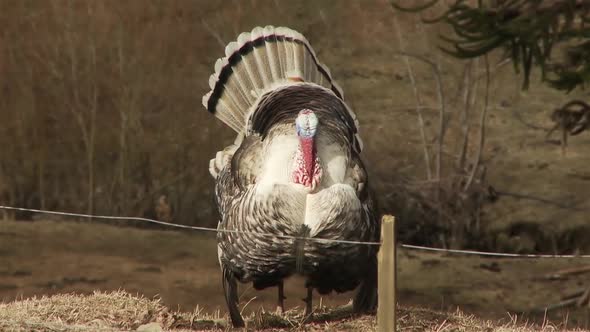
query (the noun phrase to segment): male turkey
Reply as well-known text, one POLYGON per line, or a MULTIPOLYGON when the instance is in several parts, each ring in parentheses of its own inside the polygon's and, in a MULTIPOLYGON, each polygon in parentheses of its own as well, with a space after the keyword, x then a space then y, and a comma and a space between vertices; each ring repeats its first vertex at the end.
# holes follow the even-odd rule
POLYGON ((288 28, 267 26, 254 28, 251 33, 243 33, 225 48, 225 57, 217 60, 214 73, 209 80, 211 91, 203 97, 203 106, 238 134, 234 144, 217 153, 210 163, 210 171, 216 182, 215 193, 220 216, 218 237, 218 254, 223 276, 224 293, 233 325, 237 327, 245 325, 238 309, 237 281, 252 282, 255 289, 278 286, 278 306, 283 309, 283 279, 295 274, 305 276, 307 289, 306 314, 311 314, 312 289, 316 289, 321 294, 350 291, 359 286, 353 305, 356 312, 372 311, 376 303, 376 254, 378 247, 374 245, 350 243, 345 241, 378 241, 379 227, 368 190, 367 175, 359 155, 362 149, 356 116, 344 102, 342 92, 332 79, 329 70, 319 62, 307 40, 299 33, 288 28), (341 242, 322 241, 317 239, 345 240, 341 242))

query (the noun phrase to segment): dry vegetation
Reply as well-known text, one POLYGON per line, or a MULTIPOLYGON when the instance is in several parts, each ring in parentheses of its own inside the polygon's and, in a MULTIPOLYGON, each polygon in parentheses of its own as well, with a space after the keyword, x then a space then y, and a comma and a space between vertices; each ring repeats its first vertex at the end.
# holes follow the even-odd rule
MULTIPOLYGON (((0 204, 102 214, 156 217, 156 203, 164 194, 172 209, 165 217, 176 223, 213 226, 217 222, 212 202, 212 182, 207 172, 208 158, 232 140, 232 133, 204 111, 200 103, 216 58, 222 54, 224 45, 255 25, 288 25, 304 33, 345 90, 346 98, 359 116, 373 183, 383 210, 397 215, 402 242, 518 252, 570 253, 590 251, 588 170, 590 138, 585 132, 569 140, 567 156, 562 156, 559 148, 544 141, 552 110, 572 99, 588 100, 588 92, 576 91, 567 96, 538 84, 534 76, 529 92, 520 91, 521 80, 496 54, 487 60, 460 62, 436 53, 436 35, 441 27, 420 25, 414 16, 394 14, 386 0, 362 1, 323 0, 179 1, 140 0, 95 2, 53 0, 45 1, 0 1, 0 146, 0 204)), ((212 237, 157 231, 148 232, 90 224, 0 222, 0 324, 0 328, 41 329, 56 331, 135 328, 153 321, 165 328, 184 328, 202 318, 207 328, 220 321, 191 310, 199 303, 210 313, 223 306, 212 237), (150 297, 161 294, 162 303, 121 293, 97 293, 88 297, 57 294, 72 292, 92 294, 93 290, 114 291, 121 288, 150 297), (17 298, 45 294, 56 297, 10 302, 17 298), (83 307, 106 300, 112 306, 83 307), (133 315, 123 317, 110 310, 133 315)), ((467 315, 401 307, 401 327, 407 331, 540 331, 509 320, 501 324, 506 311, 517 311, 550 303, 584 285, 584 275, 556 282, 537 282, 538 275, 580 263, 575 260, 552 262, 513 261, 496 263, 472 258, 433 257, 409 254, 401 259, 400 286, 402 303, 446 309, 453 305, 501 323, 487 322, 467 315)), ((311 324, 308 330, 355 330, 361 327, 375 328, 372 316, 311 324)), ((253 324, 285 324, 284 320, 257 315, 250 312, 253 324)), ((249 309, 272 303, 273 295, 261 292, 249 309)), ((4 219, 42 219, 46 216, 21 213, 4 219)), ((581 327, 587 314, 583 312, 569 322, 581 327)), ((342 303, 343 298, 325 299, 329 307, 342 303)), ((298 327, 296 316, 285 323, 298 327)), ((543 331, 560 330, 547 324, 543 331)), ((562 326, 561 316, 550 319, 562 326)))
MULTIPOLYGON (((189 313, 198 312, 200 318, 225 319, 225 307, 215 251, 215 241, 212 235, 173 231, 149 230, 88 223, 46 221, 28 222, 2 221, 0 227, 0 302, 13 308, 33 303, 19 300, 53 295, 56 304, 65 294, 78 294, 80 301, 100 290, 103 297, 95 296, 84 301, 97 301, 112 292, 120 295, 121 302, 113 301, 113 305, 123 305, 125 301, 149 308, 148 301, 122 295, 121 290, 151 299, 158 298, 160 308, 167 307, 170 313, 179 311, 177 324, 187 321, 189 313)), ((446 255, 438 253, 425 253, 400 249, 398 259, 398 294, 401 312, 399 316, 411 332, 410 326, 436 327, 448 318, 452 323, 457 307, 461 309, 463 320, 475 314, 471 324, 482 324, 488 320, 499 325, 511 322, 510 316, 542 325, 546 319, 561 326, 567 320, 569 327, 587 327, 587 310, 574 308, 552 311, 544 315, 543 307, 579 290, 587 281, 587 274, 569 275, 564 278, 554 278, 556 271, 569 269, 577 264, 577 259, 532 261, 521 259, 500 259, 446 255), (416 312, 419 318, 412 318, 411 312, 416 312), (438 313, 427 316, 432 309, 438 313)), ((261 311, 272 312, 275 308, 276 290, 255 291, 244 284, 240 289, 240 309, 255 322, 260 321, 261 311)), ((331 326, 351 324, 374 324, 374 317, 366 317, 354 321, 334 319, 343 311, 330 312, 335 308, 348 302, 353 294, 347 293, 337 296, 315 297, 315 303, 328 312, 331 326)), ((304 293, 303 280, 292 278, 285 284, 286 305, 291 311, 290 321, 298 327, 297 314, 301 313, 304 293)), ((143 324, 158 319, 159 315, 137 311, 131 320, 105 316, 100 319, 120 324, 143 324)), ((44 320, 45 314, 21 313, 9 319, 13 324, 26 324, 19 317, 26 317, 28 321, 44 320)), ((70 318, 80 314, 64 301, 68 305, 65 309, 54 306, 56 312, 67 312, 70 318)), ((263 315, 265 324, 291 324, 275 317, 263 315)), ((80 325, 87 321, 72 322, 61 316, 64 322, 80 325)), ((98 313, 109 309, 96 307, 98 313)), ((318 323, 320 331, 326 324, 318 323)))
MULTIPOLYGON (((198 110, 213 56, 199 53, 213 38, 207 33, 194 34, 203 29, 199 17, 208 13, 218 5, 207 1, 166 4, 156 1, 136 1, 122 3, 117 1, 95 2, 59 1, 14 3, 7 1, 0 3, 1 48, 0 69, 3 78, 0 112, 3 122, 0 138, 7 146, 0 161, 0 198, 9 205, 115 214, 141 215, 154 214, 153 203, 161 194, 169 195, 174 203, 177 222, 211 224, 210 187, 204 163, 218 147, 210 134, 219 131, 220 125, 211 121, 203 126, 207 114, 198 110)), ((30 218, 31 214, 21 214, 20 218, 30 218)), ((223 140, 223 135, 215 135, 215 139, 223 140)))
MULTIPOLYGON (((218 315, 210 316, 201 312, 198 308, 192 313, 170 311, 157 299, 152 300, 131 295, 122 291, 108 293, 97 292, 87 296, 64 294, 18 301, 0 305, 0 329, 12 331, 60 331, 64 332, 83 331, 125 331, 134 330, 148 332, 210 330, 221 331, 228 330, 228 322, 218 315)), ((398 307, 398 330, 412 332, 418 331, 493 332, 542 332, 565 331, 562 325, 555 325, 545 322, 541 325, 537 325, 521 322, 514 316, 507 322, 501 323, 481 320, 461 312, 445 313, 410 307, 398 307)), ((312 323, 302 324, 301 311, 289 311, 280 316, 269 312, 260 311, 247 318, 247 328, 263 331, 291 331, 295 330, 318 331, 376 331, 375 316, 352 317, 348 306, 333 309, 319 308, 312 323)), ((582 331, 576 329, 568 331, 582 331)))

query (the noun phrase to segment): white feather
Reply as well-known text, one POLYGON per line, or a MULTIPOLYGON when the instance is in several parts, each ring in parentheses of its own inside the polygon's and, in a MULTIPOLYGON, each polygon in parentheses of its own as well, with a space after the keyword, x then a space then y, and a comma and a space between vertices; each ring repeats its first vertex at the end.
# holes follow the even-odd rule
POLYGON ((273 139, 266 144, 263 155, 265 156, 259 181, 261 183, 275 183, 292 184, 291 174, 293 169, 293 162, 294 156, 298 148, 299 142, 296 135, 283 135, 273 137, 273 139))
POLYGON ((209 78, 208 84, 209 82, 209 86, 212 90, 214 89, 216 84, 218 80, 218 79, 215 75, 211 75, 209 78))
POLYGON ((314 236, 325 227, 330 226, 330 224, 339 223, 345 224, 355 220, 360 220, 360 213, 362 209, 361 203, 352 187, 345 184, 335 184, 330 187, 316 193, 307 195, 305 213, 304 224, 310 228, 310 237, 314 236), (344 209, 345 213, 342 213, 344 209))
POLYGON ((322 142, 323 140, 320 134, 319 136, 318 143, 318 155, 323 167, 323 176, 321 187, 328 187, 336 183, 343 183, 345 178, 346 172, 348 165, 348 157, 345 149, 341 146, 322 142))
MULTIPOLYGON (((220 72, 223 66, 222 65, 224 62, 227 63, 227 58, 224 57, 217 60, 214 67, 215 68, 215 72, 218 73, 220 72)), ((229 45, 228 46, 229 48, 229 45)))
POLYGON ((209 92, 202 97, 202 104, 206 109, 208 106, 208 104, 207 104, 209 100, 210 96, 212 93, 212 91, 209 92))
MULTIPOLYGON (((214 74, 209 78, 209 86, 212 91, 221 83, 219 79, 222 71, 230 65, 228 59, 238 52, 242 57, 232 65, 231 72, 225 82, 215 108, 211 111, 221 120, 237 132, 241 132, 246 125, 247 116, 262 95, 272 90, 286 85, 297 84, 293 79, 299 79, 341 92, 340 88, 336 86, 326 67, 318 61, 317 57, 306 38, 297 31, 284 27, 267 26, 254 28, 251 32, 241 33, 236 40, 228 44, 225 49, 225 56, 216 61, 214 74), (267 41, 260 43, 249 53, 240 53, 245 46, 255 40, 268 37, 273 35, 278 37, 276 41, 267 41), (323 68, 326 75, 319 71, 318 67, 323 68)), ((210 91, 203 98, 203 105, 208 106, 212 95, 210 91)))
MULTIPOLYGON (((239 40, 238 42, 234 41, 231 41, 225 48, 225 53, 226 59, 230 57, 232 55, 240 49, 238 48, 244 45, 240 45, 239 40)), ((216 72, 219 72, 220 70, 218 71, 216 67, 216 72)))

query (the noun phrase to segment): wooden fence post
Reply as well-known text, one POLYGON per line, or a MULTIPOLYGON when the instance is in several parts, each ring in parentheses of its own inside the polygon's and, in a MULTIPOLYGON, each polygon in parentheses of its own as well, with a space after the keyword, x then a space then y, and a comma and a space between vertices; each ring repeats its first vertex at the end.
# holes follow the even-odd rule
POLYGON ((377 319, 378 331, 383 332, 392 332, 396 331, 396 263, 395 228, 395 218, 389 214, 382 217, 381 230, 381 246, 378 255, 378 306, 377 319))

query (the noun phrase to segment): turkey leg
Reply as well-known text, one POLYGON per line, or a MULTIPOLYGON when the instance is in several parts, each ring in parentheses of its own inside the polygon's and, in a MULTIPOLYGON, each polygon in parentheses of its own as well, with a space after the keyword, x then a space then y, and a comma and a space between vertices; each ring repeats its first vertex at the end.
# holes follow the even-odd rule
POLYGON ((285 310, 284 305, 284 301, 286 298, 284 295, 284 285, 283 281, 280 281, 277 287, 278 287, 278 299, 277 312, 281 313, 279 314, 284 314, 285 310))
POLYGON ((313 288, 311 287, 307 287, 307 296, 303 300, 306 304, 306 309, 305 307, 304 315, 306 318, 306 320, 311 316, 312 312, 312 294, 313 288))
POLYGON ((244 327, 245 323, 242 317, 238 308, 238 288, 236 279, 232 272, 224 266, 222 264, 222 272, 223 278, 222 283, 225 297, 232 324, 234 328, 240 327, 244 327))
POLYGON ((353 301, 353 311, 357 313, 366 313, 375 310, 377 303, 377 274, 378 270, 377 263, 377 259, 374 255, 370 257, 370 261, 366 273, 364 280, 362 280, 355 297, 353 301))

